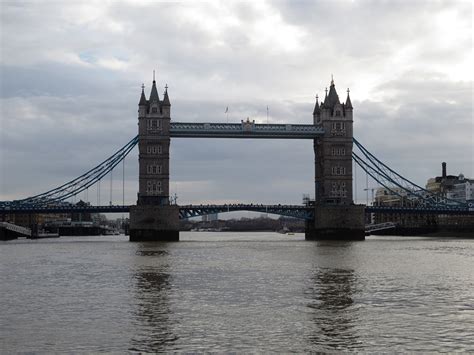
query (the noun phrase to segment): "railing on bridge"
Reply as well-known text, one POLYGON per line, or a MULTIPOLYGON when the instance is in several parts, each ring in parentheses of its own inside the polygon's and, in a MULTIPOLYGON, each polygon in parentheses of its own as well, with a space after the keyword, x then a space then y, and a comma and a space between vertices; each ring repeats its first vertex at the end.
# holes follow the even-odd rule
POLYGON ((391 222, 384 222, 386 223, 370 224, 365 226, 365 232, 368 233, 372 232, 377 231, 383 230, 396 228, 397 225, 395 223, 391 222))
POLYGON ((81 205, 62 203, 62 204, 42 206, 44 205, 24 204, 14 204, 0 207, 0 213, 11 214, 24 214, 41 213, 45 214, 52 213, 122 213, 129 212, 131 206, 125 205, 107 205, 103 206, 81 205))
MULTIPOLYGON (((179 215, 181 219, 201 216, 210 214, 240 211, 249 211, 267 213, 280 215, 302 219, 309 220, 314 218, 314 208, 302 205, 281 205, 245 204, 234 204, 214 205, 187 205, 179 206, 179 215)), ((111 205, 107 206, 76 205, 68 204, 63 204, 56 206, 36 206, 32 205, 28 206, 11 206, 5 209, 0 209, 0 213, 16 214, 39 213, 47 214, 48 213, 98 213, 129 212, 130 206, 111 205)))

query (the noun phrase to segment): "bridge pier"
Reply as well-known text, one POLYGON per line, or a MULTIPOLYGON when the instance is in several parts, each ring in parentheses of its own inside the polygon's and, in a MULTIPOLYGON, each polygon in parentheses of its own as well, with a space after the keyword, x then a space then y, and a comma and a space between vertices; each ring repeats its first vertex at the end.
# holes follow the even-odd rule
POLYGON ((306 226, 305 235, 305 240, 365 240, 365 206, 361 205, 321 205, 315 207, 315 219, 307 222, 306 226))
POLYGON ((173 241, 179 241, 179 207, 176 205, 161 206, 147 205, 130 206, 130 231, 129 240, 133 242, 160 241, 166 242, 173 241))

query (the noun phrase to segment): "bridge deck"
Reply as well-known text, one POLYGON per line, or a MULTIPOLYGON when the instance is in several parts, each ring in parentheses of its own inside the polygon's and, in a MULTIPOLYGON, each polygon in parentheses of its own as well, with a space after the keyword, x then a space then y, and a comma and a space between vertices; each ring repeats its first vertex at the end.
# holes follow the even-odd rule
MULTIPOLYGON (((225 204, 223 205, 185 205, 179 206, 180 212, 180 218, 188 218, 200 216, 208 214, 238 211, 251 211, 289 216, 297 218, 308 219, 314 218, 314 207, 310 207, 303 205, 286 205, 240 204, 225 204)), ((131 206, 123 205, 91 206, 61 205, 59 206, 42 206, 17 204, 10 202, 0 205, 0 214, 25 214, 40 213, 44 214, 51 213, 120 213, 129 212, 131 206)), ((440 214, 459 215, 474 215, 474 210, 454 208, 430 207, 407 208, 395 207, 367 206, 365 210, 366 213, 407 214, 440 214)))

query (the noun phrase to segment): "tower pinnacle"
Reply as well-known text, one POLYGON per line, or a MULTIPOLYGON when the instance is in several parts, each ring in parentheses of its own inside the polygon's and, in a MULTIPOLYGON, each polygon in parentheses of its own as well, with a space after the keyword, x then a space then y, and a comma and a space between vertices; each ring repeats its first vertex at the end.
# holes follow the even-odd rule
POLYGON ((153 70, 153 79, 152 88, 150 93, 150 97, 149 99, 150 103, 153 103, 155 100, 158 104, 160 102, 156 86, 155 76, 155 72, 153 70))
POLYGON ((168 85, 166 83, 165 88, 164 97, 162 103, 163 106, 171 106, 167 90, 168 89, 168 85))
POLYGON ((316 95, 316 101, 313 113, 313 116, 320 114, 320 108, 318 100, 318 95, 316 95))
POLYGON ((346 110, 347 109, 353 109, 349 94, 350 92, 349 87, 347 90, 347 97, 345 105, 346 110))
POLYGON ((331 82, 329 90, 329 93, 327 93, 327 87, 326 90, 326 97, 324 101, 324 107, 329 108, 333 109, 336 104, 340 104, 339 98, 335 88, 334 82, 333 75, 331 75, 331 82))
POLYGON ((147 102, 144 92, 145 85, 142 83, 141 89, 142 87, 141 95, 139 103, 139 106, 146 106, 147 104, 147 102))

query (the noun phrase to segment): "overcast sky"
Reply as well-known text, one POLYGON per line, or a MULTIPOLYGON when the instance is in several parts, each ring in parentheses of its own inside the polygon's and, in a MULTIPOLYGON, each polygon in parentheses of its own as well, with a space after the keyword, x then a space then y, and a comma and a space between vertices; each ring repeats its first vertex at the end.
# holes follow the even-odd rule
MULTIPOLYGON (((264 123, 268 104, 271 123, 311 123, 315 94, 323 96, 333 74, 339 97, 344 98, 349 87, 354 108, 355 137, 380 159, 418 184, 424 185, 429 177, 440 175, 442 161, 448 162, 448 173, 474 177, 473 69, 472 1, 320 1, 190 2, 118 1, 0 1, 1 64, 0 69, 0 163, 1 173, 0 200, 18 199, 46 191, 78 176, 109 156, 137 134, 137 108, 142 82, 148 97, 154 68, 160 93, 168 83, 173 121, 226 122, 225 108, 229 106, 229 121, 237 122, 248 117, 264 123)), ((173 139, 171 155, 171 193, 177 193, 179 204, 217 202, 300 203, 303 192, 314 195, 314 157, 311 140, 173 139)), ((126 203, 135 203, 138 186, 138 156, 136 148, 126 160, 126 203)), ((113 198, 116 203, 122 200, 122 173, 120 169, 114 173, 113 198)), ((365 202, 365 177, 359 170, 357 202, 365 202)), ((109 179, 102 183, 101 201, 109 201, 109 179)), ((94 204, 98 195, 93 187, 87 197, 94 204)))

